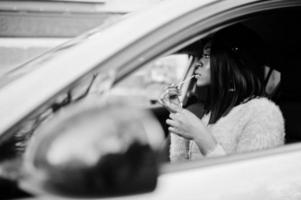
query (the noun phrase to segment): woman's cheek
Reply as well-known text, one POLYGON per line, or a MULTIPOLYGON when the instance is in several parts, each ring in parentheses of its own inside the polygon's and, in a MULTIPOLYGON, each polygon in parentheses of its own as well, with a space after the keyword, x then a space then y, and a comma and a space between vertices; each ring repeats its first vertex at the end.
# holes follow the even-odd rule
POLYGON ((199 77, 197 80, 197 84, 196 82, 197 86, 204 86, 210 84, 210 77, 205 76, 201 76, 203 77, 199 77))

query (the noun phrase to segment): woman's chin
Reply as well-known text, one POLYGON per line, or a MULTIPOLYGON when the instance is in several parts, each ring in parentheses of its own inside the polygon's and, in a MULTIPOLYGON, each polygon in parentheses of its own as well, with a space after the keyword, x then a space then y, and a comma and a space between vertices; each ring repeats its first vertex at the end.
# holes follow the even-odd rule
POLYGON ((198 79, 196 83, 197 86, 205 86, 209 84, 207 81, 200 80, 198 79))

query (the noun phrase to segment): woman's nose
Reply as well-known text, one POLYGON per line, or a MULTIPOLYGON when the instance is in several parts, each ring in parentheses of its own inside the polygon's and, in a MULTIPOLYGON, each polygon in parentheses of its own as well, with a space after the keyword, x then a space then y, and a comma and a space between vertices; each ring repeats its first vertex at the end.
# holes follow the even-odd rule
POLYGON ((202 66, 203 68, 203 63, 202 62, 198 62, 195 67, 195 71, 201 70, 200 69, 202 66))

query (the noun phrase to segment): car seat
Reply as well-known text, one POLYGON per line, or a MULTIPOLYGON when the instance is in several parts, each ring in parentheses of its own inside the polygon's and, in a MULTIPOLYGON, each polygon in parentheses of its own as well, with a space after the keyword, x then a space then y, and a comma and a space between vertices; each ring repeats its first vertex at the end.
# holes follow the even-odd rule
POLYGON ((301 72, 299 60, 300 56, 298 55, 298 51, 294 51, 296 52, 291 52, 287 54, 285 61, 282 66, 283 68, 281 71, 281 81, 279 89, 278 95, 276 95, 275 101, 279 106, 282 112, 285 122, 286 143, 292 143, 301 141, 301 116, 300 118, 301 110, 301 85, 299 82, 301 72))

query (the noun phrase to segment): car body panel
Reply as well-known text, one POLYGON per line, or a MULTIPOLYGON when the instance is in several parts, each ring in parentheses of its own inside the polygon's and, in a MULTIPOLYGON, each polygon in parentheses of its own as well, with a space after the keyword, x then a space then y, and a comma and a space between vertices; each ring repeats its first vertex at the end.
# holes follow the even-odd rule
POLYGON ((301 195, 300 191, 301 187, 300 172, 300 168, 301 162, 297 162, 300 160, 300 145, 282 147, 280 154, 280 149, 263 153, 265 155, 261 157, 255 154, 237 155, 227 159, 228 161, 222 159, 215 163, 208 161, 197 162, 194 169, 186 170, 176 173, 164 174, 160 177, 158 185, 158 191, 154 191, 154 196, 164 199, 169 199, 174 198, 179 199, 183 198, 192 199, 208 199, 212 200, 223 199, 230 199, 234 200, 243 199, 249 200, 254 199, 299 199, 301 195), (186 187, 183 183, 188 183, 186 187))
POLYGON ((221 162, 218 164, 203 167, 200 165, 194 169, 182 171, 178 173, 167 174, 160 177, 158 187, 158 197, 163 199, 176 198, 183 198, 188 197, 188 199, 230 199, 234 200, 243 199, 299 199, 301 196, 300 164, 300 145, 281 148, 282 154, 278 150, 265 153, 273 153, 269 155, 261 157, 256 156, 252 159, 253 154, 234 156, 232 162, 221 162), (190 183, 186 188, 184 183, 190 183), (172 191, 182 191, 177 193, 172 191), (235 162, 236 158, 240 161, 235 162), (283 154, 284 151, 288 154, 283 154))
MULTIPOLYGON (((269 200, 276 200, 289 199, 296 200, 301 198, 301 179, 300 175, 301 161, 301 145, 289 145, 278 149, 263 151, 260 157, 257 153, 238 154, 230 157, 217 159, 211 159, 187 163, 183 163, 176 165, 167 165, 162 167, 162 171, 158 181, 157 188, 152 192, 143 194, 109 198, 99 198, 104 199, 116 200, 120 199, 125 200, 129 199, 134 200, 140 200, 144 199, 148 200, 163 199, 184 199, 233 200, 239 200, 243 199, 248 200, 262 199, 269 200)), ((57 196, 40 196, 39 199, 55 199, 59 197, 57 196)))

